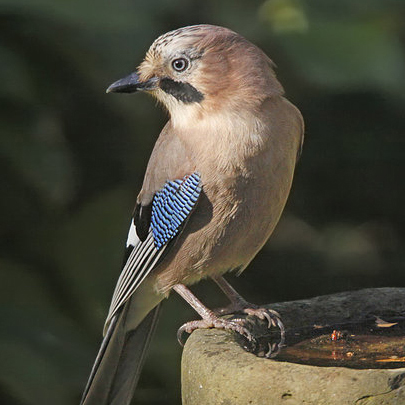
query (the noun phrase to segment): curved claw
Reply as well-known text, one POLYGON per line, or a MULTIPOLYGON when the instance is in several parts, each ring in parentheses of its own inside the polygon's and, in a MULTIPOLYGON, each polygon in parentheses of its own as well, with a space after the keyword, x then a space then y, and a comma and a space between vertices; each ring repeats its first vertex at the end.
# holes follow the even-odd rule
POLYGON ((281 342, 279 343, 272 343, 274 344, 268 343, 268 345, 269 349, 267 353, 265 353, 265 357, 270 359, 271 358, 277 357, 277 355, 281 352, 281 348, 283 345, 281 342))
POLYGON ((208 323, 203 320, 194 320, 196 321, 191 321, 187 322, 180 327, 177 332, 177 339, 180 345, 183 347, 185 342, 183 342, 182 336, 184 332, 191 334, 194 330, 203 328, 205 329, 210 327, 208 323))
POLYGON ((255 345, 256 340, 254 336, 252 334, 247 328, 243 326, 244 319, 232 319, 232 321, 228 321, 229 323, 222 329, 228 330, 232 330, 236 332, 244 337, 251 343, 255 345))
POLYGON ((277 317, 277 325, 280 330, 281 340, 280 345, 284 345, 285 339, 285 329, 284 325, 279 317, 278 319, 277 317))
POLYGON ((184 347, 185 342, 183 342, 182 337, 183 333, 184 333, 186 328, 185 327, 186 324, 183 324, 177 331, 177 339, 181 347, 184 347))
POLYGON ((281 318, 278 312, 270 309, 257 307, 255 306, 251 308, 246 308, 243 310, 246 314, 257 317, 262 320, 266 319, 268 323, 268 328, 274 327, 278 327, 280 331, 281 339, 281 343, 284 343, 285 337, 285 328, 281 320, 281 318))
POLYGON ((263 316, 266 318, 268 322, 268 328, 270 328, 272 326, 276 326, 275 322, 271 316, 266 312, 265 313, 264 311, 263 316))

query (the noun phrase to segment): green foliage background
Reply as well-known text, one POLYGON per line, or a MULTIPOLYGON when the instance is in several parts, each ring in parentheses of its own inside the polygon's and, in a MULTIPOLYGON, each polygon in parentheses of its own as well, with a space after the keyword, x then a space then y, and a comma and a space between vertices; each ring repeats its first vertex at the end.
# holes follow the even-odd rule
MULTIPOLYGON (((132 0, 0 0, 0 176, 0 238, 0 403, 11 405, 77 404, 98 347, 104 319, 119 268, 130 215, 154 141, 167 118, 146 95, 131 96, 105 95, 105 89, 111 82, 133 71, 154 39, 165 31, 196 23, 211 23, 231 27, 264 49, 278 65, 277 73, 290 99, 301 109, 306 121, 306 142, 289 203, 275 234, 247 271, 233 283, 250 301, 261 302, 296 299, 355 288, 404 285, 405 197, 404 182, 405 160, 405 1, 396 0, 369 0, 365 2, 318 0, 215 1, 157 0, 146 1, 132 0)), ((179 298, 172 296, 166 304, 151 354, 136 394, 136 404, 180 404, 180 351, 175 336, 177 326, 195 316, 179 298)), ((206 282, 194 289, 212 306, 225 304, 214 286, 206 282)))

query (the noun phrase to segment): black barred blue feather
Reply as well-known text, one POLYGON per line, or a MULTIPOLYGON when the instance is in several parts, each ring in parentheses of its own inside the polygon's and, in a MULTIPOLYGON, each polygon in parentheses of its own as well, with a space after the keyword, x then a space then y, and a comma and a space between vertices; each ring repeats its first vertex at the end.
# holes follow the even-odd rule
POLYGON ((159 250, 178 233, 181 226, 192 210, 201 192, 200 177, 199 173, 195 173, 185 177, 181 180, 177 180, 166 183, 165 187, 160 191, 156 193, 153 200, 152 209, 151 225, 156 249, 159 250))
POLYGON ((147 276, 159 263, 169 244, 181 230, 196 204, 201 192, 201 181, 199 173, 196 172, 181 179, 167 182, 163 188, 156 193, 152 201, 152 210, 148 232, 142 241, 132 220, 126 246, 127 247, 126 260, 116 286, 105 325, 106 330, 112 318, 139 286, 147 276))

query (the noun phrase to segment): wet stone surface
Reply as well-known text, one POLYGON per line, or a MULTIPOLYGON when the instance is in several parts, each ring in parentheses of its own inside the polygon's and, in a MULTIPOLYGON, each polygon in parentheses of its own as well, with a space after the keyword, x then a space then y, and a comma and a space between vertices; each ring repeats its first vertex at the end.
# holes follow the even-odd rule
POLYGON ((276 351, 271 352, 271 346, 279 342, 279 338, 275 333, 260 337, 256 348, 249 349, 260 357, 270 357, 277 361, 283 361, 316 366, 324 366, 347 367, 359 369, 378 368, 382 369, 399 368, 405 367, 405 318, 391 318, 383 319, 376 317, 375 319, 361 323, 340 324, 326 327, 315 325, 311 327, 287 331, 285 345, 276 351))
POLYGON ((191 335, 185 345, 182 361, 182 388, 183 404, 216 405, 304 404, 323 405, 347 404, 364 405, 394 405, 405 404, 405 288, 381 288, 356 291, 317 297, 311 299, 273 304, 268 306, 280 313, 286 328, 285 346, 279 347, 280 333, 276 329, 269 331, 265 323, 248 317, 259 344, 254 349, 256 356, 242 347, 249 346, 233 333, 214 330, 197 330, 191 335))

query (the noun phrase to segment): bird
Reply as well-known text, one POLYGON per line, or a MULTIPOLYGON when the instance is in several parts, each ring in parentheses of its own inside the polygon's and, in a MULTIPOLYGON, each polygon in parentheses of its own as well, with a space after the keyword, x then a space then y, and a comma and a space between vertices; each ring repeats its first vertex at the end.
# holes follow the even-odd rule
POLYGON ((304 136, 304 123, 300 111, 284 97, 284 90, 276 76, 274 63, 261 49, 237 33, 225 27, 202 24, 180 28, 161 35, 152 44, 136 71, 108 86, 107 93, 149 93, 168 111, 169 118, 158 137, 150 157, 132 216, 127 240, 123 267, 113 294, 104 329, 104 337, 81 400, 81 405, 125 405, 131 402, 151 338, 156 326, 161 302, 174 291, 184 298, 202 318, 188 322, 179 329, 178 337, 199 328, 217 328, 235 331, 251 341, 254 337, 242 320, 224 319, 204 305, 188 288, 204 278, 211 278, 229 298, 231 310, 240 311, 268 320, 269 326, 278 326, 284 335, 284 329, 279 313, 249 303, 236 292, 223 276, 228 272, 241 273, 265 244, 278 222, 289 195, 296 165, 301 153, 304 136))

